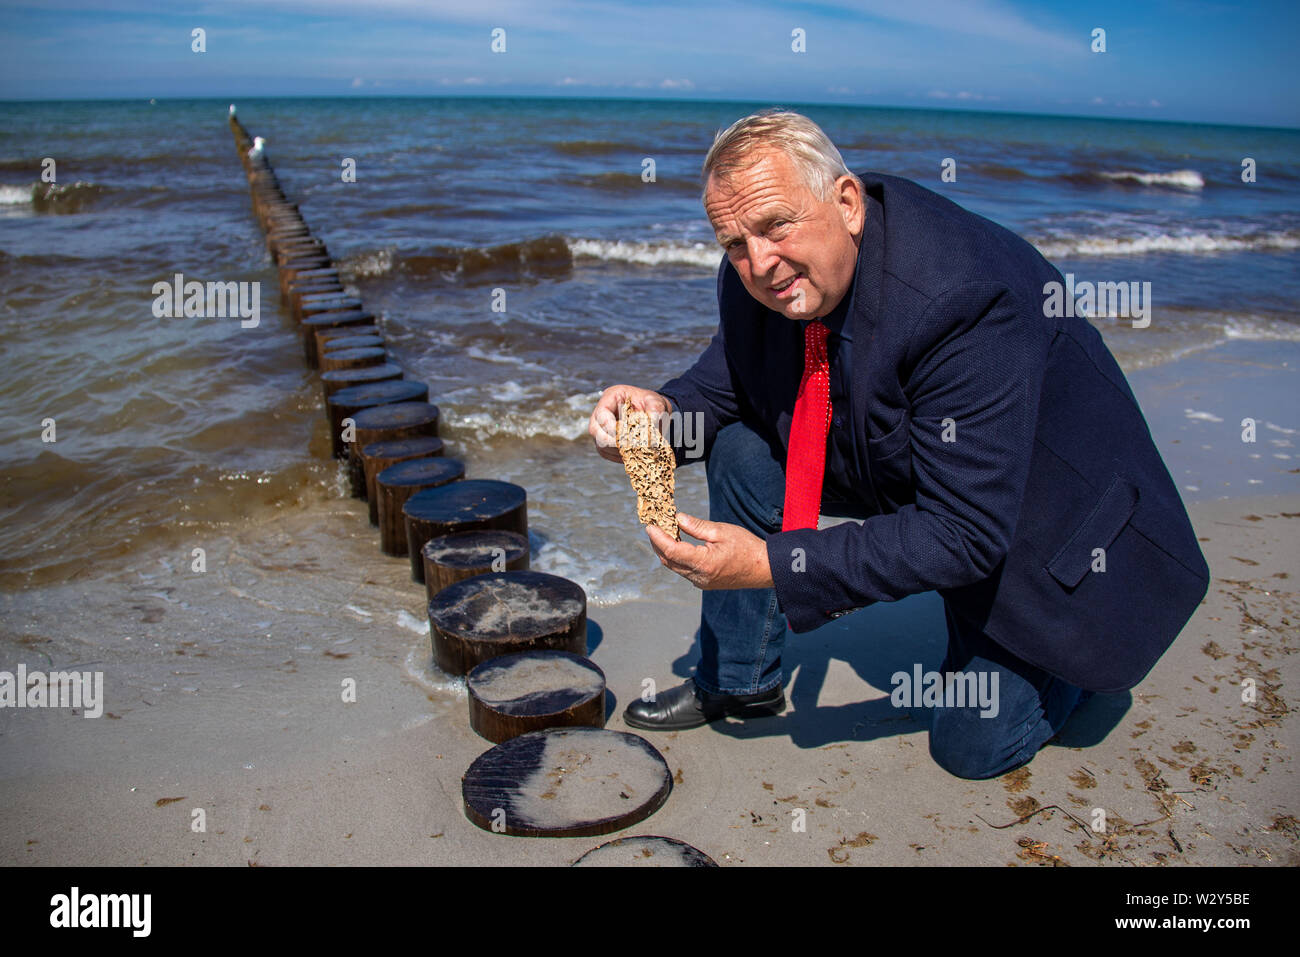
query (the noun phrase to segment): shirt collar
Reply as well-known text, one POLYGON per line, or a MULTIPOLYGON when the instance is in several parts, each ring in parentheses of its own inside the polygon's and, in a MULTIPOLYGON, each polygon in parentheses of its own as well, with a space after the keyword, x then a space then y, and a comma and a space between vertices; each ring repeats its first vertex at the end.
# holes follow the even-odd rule
MULTIPOLYGON (((851 328, 852 324, 845 321, 851 309, 857 284, 857 266, 855 261, 854 275, 850 288, 841 301, 831 313, 821 318, 821 322, 827 327, 831 335, 847 341, 852 341, 851 328)), ((812 319, 799 320, 804 329, 812 319)))

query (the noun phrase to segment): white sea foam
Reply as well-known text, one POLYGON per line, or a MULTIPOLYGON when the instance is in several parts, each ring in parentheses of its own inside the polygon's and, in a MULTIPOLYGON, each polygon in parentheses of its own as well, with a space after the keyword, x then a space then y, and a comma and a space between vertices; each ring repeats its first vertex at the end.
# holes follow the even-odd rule
POLYGON ((631 242, 588 239, 574 239, 567 242, 574 257, 646 265, 677 264, 694 265, 716 271, 722 255, 720 248, 715 244, 700 242, 663 241, 657 242, 631 242))
POLYGON ((533 569, 566 578, 582 586, 587 595, 589 606, 607 606, 646 597, 643 588, 634 580, 626 562, 606 551, 602 557, 581 552, 554 541, 541 547, 531 565, 533 569))
POLYGON ((327 490, 332 498, 351 498, 351 479, 346 463, 337 460, 332 475, 326 482, 327 490))
POLYGON ((1168 186, 1182 189, 1199 190, 1204 188, 1204 179, 1198 171, 1188 169, 1159 172, 1125 171, 1103 172, 1099 175, 1105 178, 1118 181, 1130 181, 1149 186, 1168 186))
POLYGON ((1224 421, 1222 418, 1211 413, 1202 411, 1198 411, 1191 409, 1184 409, 1185 417, 1192 420, 1212 422, 1213 423, 1220 423, 1224 421))
POLYGON ((449 676, 433 665, 431 649, 428 642, 424 641, 411 648, 405 660, 405 668, 407 675, 428 689, 448 693, 463 699, 468 697, 465 676, 449 676))
POLYGON ((13 205, 29 205, 32 200, 32 190, 30 186, 0 185, 0 206, 13 205))
POLYGON ((1254 317, 1232 317, 1223 326, 1223 338, 1219 342, 1236 339, 1251 340, 1300 341, 1300 325, 1279 320, 1254 317))
POLYGON ((1045 258, 1053 259, 1071 256, 1123 256, 1162 252, 1188 254, 1206 254, 1240 251, 1294 250, 1300 248, 1300 235, 1289 231, 1272 231, 1245 235, 1218 235, 1206 233, 1164 234, 1131 237, 1081 236, 1052 237, 1034 243, 1045 258))
MULTIPOLYGON (((485 410, 463 413, 448 410, 444 411, 444 419, 452 429, 473 430, 476 440, 481 441, 498 436, 525 438, 548 436, 573 441, 587 435, 590 411, 601 393, 596 392, 572 395, 561 401, 551 400, 523 406, 512 405, 498 410, 485 410)), ((504 401, 511 401, 509 395, 495 397, 504 401)))
POLYGON ((393 264, 392 249, 383 249, 347 258, 342 265, 347 273, 359 278, 367 278, 381 276, 391 272, 393 264))
POLYGON ((502 352, 486 352, 478 346, 473 345, 464 350, 464 354, 469 357, 496 364, 508 364, 535 371, 545 372, 544 367, 514 355, 502 352))
POLYGON ((396 616, 396 623, 400 626, 417 634, 426 635, 430 634, 430 624, 427 618, 422 621, 417 618, 406 610, 402 608, 396 616))
POLYGON ((534 390, 527 389, 514 380, 508 380, 495 384, 493 388, 493 396, 497 401, 508 402, 517 402, 533 396, 534 390))
MULTIPOLYGON (((1130 236, 1094 235, 1065 235, 1043 237, 1034 242, 1041 253, 1048 258, 1071 256, 1120 256, 1150 253, 1210 254, 1223 252, 1289 250, 1300 249, 1300 234, 1293 231, 1262 231, 1248 234, 1219 234, 1207 232, 1170 233, 1130 236)), ((715 272, 723 255, 716 244, 701 241, 671 240, 636 242, 589 239, 567 239, 566 243, 575 259, 653 266, 670 264, 692 266, 715 272)), ((382 250, 356 256, 345 263, 346 270, 355 277, 374 277, 389 273, 394 265, 391 250, 382 250)), ((521 362, 513 357, 491 356, 472 346, 467 352, 470 356, 493 362, 521 362)), ((8 202, 29 202, 30 196, 24 192, 22 200, 4 200, 8 202)))
POLYGON ((475 438, 480 442, 498 436, 529 438, 548 436, 572 441, 580 438, 587 433, 588 417, 556 417, 550 410, 526 411, 478 412, 463 414, 448 414, 445 419, 453 429, 473 430, 475 438))

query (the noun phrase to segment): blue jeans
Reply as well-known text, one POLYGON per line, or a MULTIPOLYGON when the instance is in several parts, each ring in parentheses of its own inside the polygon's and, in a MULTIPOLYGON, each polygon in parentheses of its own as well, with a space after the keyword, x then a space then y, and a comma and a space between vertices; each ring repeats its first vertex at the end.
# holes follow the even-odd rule
MULTIPOLYGON (((1022 661, 955 616, 947 606, 948 652, 939 672, 972 671, 985 674, 986 686, 991 688, 996 673, 998 700, 997 716, 982 717, 980 707, 935 708, 930 738, 931 755, 942 767, 961 778, 995 777, 1029 761, 1040 747, 1058 732, 1080 700, 1081 690, 1022 661)), ((697 687, 716 694, 751 694, 769 690, 783 684, 781 659, 788 623, 779 607, 774 589, 703 590, 700 633, 701 656, 694 678, 697 687)), ((706 462, 711 521, 740 525, 762 538, 781 530, 785 479, 782 466, 765 440, 742 422, 720 429, 706 462)))
POLYGON ((996 679, 997 716, 984 717, 977 706, 934 708, 929 740, 931 756, 942 768, 961 778, 980 779, 998 776, 1028 763, 1042 746, 1058 733, 1080 702, 1091 694, 1021 660, 961 618, 945 603, 948 634, 947 653, 938 671, 946 677, 949 672, 972 672, 991 688, 996 679))

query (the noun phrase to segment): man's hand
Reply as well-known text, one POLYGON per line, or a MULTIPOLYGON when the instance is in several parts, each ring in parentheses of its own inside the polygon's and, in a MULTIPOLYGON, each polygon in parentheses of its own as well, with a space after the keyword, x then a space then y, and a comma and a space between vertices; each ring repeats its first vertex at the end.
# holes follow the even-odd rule
POLYGON ((601 395, 589 419, 589 432, 595 443, 597 451, 603 458, 615 462, 623 462, 617 444, 617 418, 620 405, 626 400, 634 409, 652 414, 659 413, 665 415, 671 412, 671 404, 666 398, 655 392, 628 385, 616 385, 608 388, 601 395))
POLYGON ((774 583, 771 574, 765 542, 741 526, 707 521, 678 512, 677 517, 680 530, 705 543, 699 546, 673 540, 658 526, 647 526, 647 534, 662 564, 702 589, 743 589, 772 587, 774 583))

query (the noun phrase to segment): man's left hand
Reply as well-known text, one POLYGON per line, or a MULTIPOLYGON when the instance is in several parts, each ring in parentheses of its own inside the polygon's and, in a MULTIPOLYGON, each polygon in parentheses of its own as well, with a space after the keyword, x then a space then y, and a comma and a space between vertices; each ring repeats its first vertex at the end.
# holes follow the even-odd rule
POLYGON ((672 540, 662 529, 652 525, 646 526, 650 541, 662 564, 702 589, 744 589, 773 587, 765 541, 740 526, 707 521, 679 512, 677 518, 679 529, 704 543, 698 546, 672 540))

